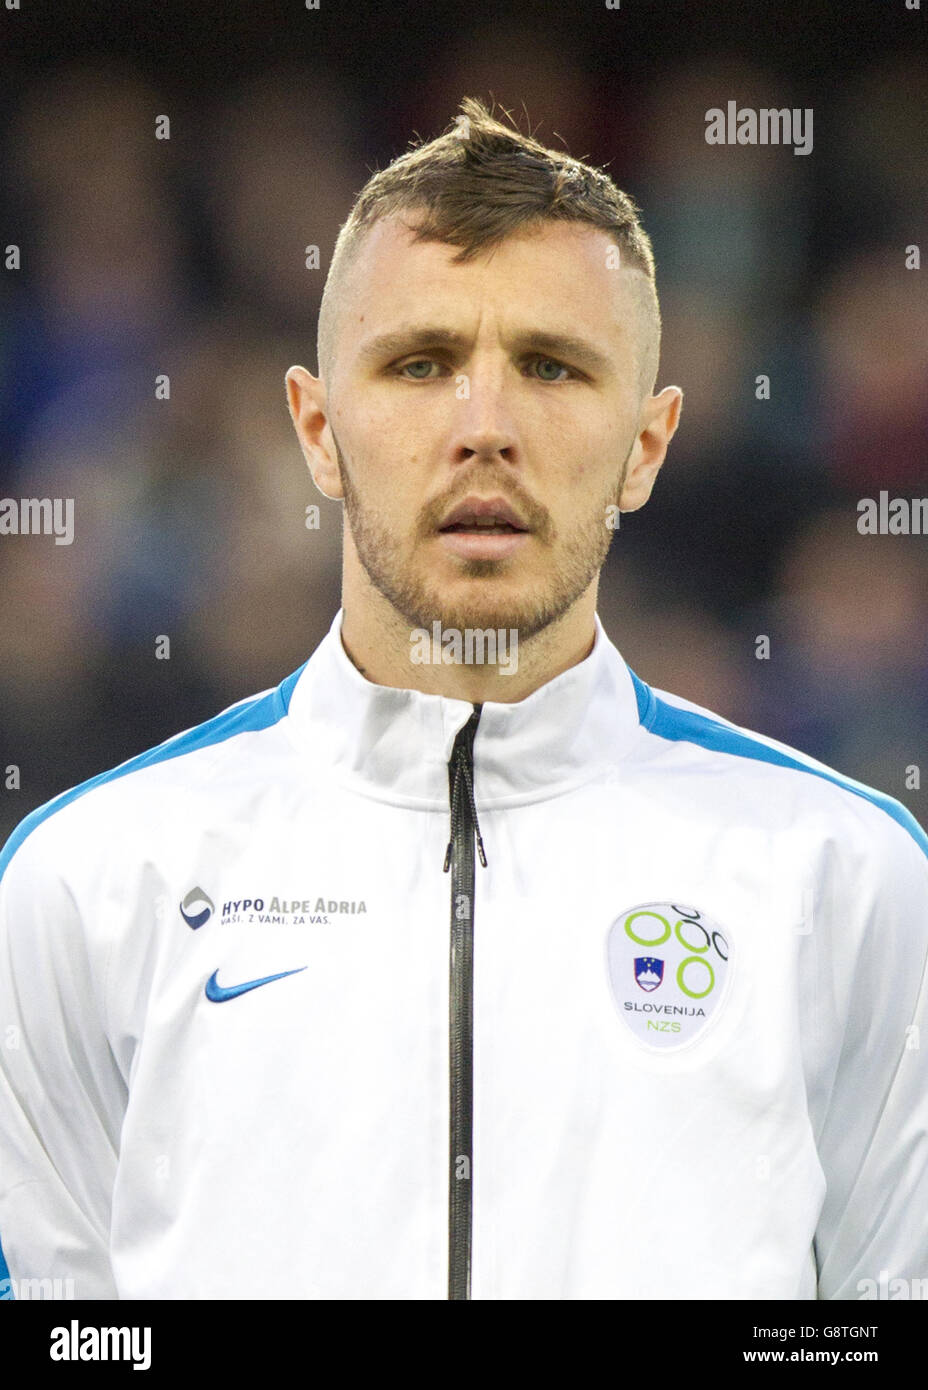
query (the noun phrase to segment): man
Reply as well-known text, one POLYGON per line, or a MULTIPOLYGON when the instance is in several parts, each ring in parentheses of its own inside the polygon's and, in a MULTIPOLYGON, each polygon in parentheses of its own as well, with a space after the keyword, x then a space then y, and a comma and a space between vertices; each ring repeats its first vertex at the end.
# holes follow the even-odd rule
POLYGON ((11 1279, 71 1277, 77 1297, 409 1299, 860 1298, 883 1273, 907 1282, 928 1275, 926 988, 928 840, 904 807, 795 751, 646 685, 625 663, 596 616, 597 582, 617 516, 646 502, 681 413, 677 387, 655 393, 659 328, 652 253, 631 202, 602 174, 509 129, 468 99, 454 129, 372 176, 338 239, 319 321, 319 379, 297 366, 286 373, 290 412, 317 487, 345 503, 343 605, 319 649, 283 683, 64 795, 27 819, 6 846, 0 890, 0 1230, 11 1279))

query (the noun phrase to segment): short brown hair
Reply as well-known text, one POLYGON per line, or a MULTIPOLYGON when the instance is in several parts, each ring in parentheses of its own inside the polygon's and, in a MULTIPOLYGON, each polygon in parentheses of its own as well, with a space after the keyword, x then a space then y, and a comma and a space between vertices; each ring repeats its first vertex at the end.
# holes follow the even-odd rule
POLYGON ((402 213, 417 213, 414 241, 438 241, 461 248, 455 262, 470 260, 520 229, 552 220, 582 222, 606 231, 618 247, 621 266, 642 272, 639 296, 639 386, 642 396, 654 388, 660 347, 660 318, 651 241, 638 220, 639 209, 605 172, 551 148, 496 119, 478 99, 465 96, 453 124, 441 136, 412 148, 367 180, 338 235, 320 307, 317 345, 320 374, 328 375, 334 353, 336 290, 370 226, 377 220, 402 213))

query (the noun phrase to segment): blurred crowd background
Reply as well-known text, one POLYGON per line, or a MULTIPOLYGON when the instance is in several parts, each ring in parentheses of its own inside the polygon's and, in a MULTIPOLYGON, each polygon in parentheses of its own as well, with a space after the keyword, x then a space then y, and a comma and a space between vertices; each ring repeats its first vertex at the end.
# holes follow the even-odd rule
POLYGON ((665 332, 660 383, 684 387, 683 420, 649 505, 621 521, 603 577, 599 612, 612 638, 640 677, 811 754, 901 800, 928 826, 928 793, 905 785, 908 766, 928 772, 928 537, 859 535, 860 498, 928 496, 928 305, 922 272, 905 269, 905 246, 926 243, 928 74, 917 11, 811 0, 801 6, 653 3, 483 8, 424 4, 198 4, 194 14, 137 4, 88 7, 63 0, 54 13, 5 13, 0 242, 22 247, 22 269, 0 275, 0 497, 74 497, 75 543, 57 547, 50 537, 0 537, 0 768, 20 767, 20 789, 0 788, 0 834, 45 799, 288 675, 316 648, 338 608, 342 509, 315 493, 287 415, 283 372, 296 361, 315 371, 315 324, 327 263, 338 228, 371 170, 451 123, 465 93, 498 100, 545 141, 603 166, 640 205, 655 247, 665 332), (814 152, 705 144, 705 112, 732 99, 741 106, 814 108, 814 152), (171 116, 171 140, 154 139, 156 115, 171 116), (170 401, 154 399, 158 373, 171 377, 170 401), (171 636, 171 660, 155 659, 155 637, 171 636), (320 246, 322 269, 305 269, 306 245, 320 246), (757 375, 770 376, 770 400, 755 398, 757 375), (319 530, 304 526, 309 503, 321 507, 319 530), (755 658, 757 636, 770 637, 770 660, 755 658))

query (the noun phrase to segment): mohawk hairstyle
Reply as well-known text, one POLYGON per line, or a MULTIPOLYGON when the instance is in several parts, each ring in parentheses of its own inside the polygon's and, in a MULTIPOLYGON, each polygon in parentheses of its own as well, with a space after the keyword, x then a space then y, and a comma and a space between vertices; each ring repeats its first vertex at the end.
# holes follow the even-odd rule
POLYGON ((319 311, 317 347, 319 372, 328 379, 333 361, 339 289, 373 222, 395 215, 414 214, 413 240, 436 241, 460 248, 454 262, 469 261, 516 232, 556 220, 583 223, 604 230, 619 248, 619 265, 639 272, 636 297, 639 322, 639 389, 643 396, 653 388, 658 366, 661 327, 652 245, 638 218, 640 210, 604 171, 545 146, 531 136, 496 119, 478 98, 464 97, 459 114, 440 137, 414 146, 367 180, 337 238, 319 311))

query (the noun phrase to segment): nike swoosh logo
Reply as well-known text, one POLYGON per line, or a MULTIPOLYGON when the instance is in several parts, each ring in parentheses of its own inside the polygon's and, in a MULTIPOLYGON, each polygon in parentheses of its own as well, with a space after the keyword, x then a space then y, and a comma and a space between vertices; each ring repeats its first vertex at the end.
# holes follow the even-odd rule
POLYGON ((223 987, 217 982, 218 968, 206 983, 205 992, 207 999, 213 1002, 225 1002, 271 982, 284 978, 295 973, 299 973, 308 967, 300 967, 295 969, 253 980, 229 987, 223 987))

